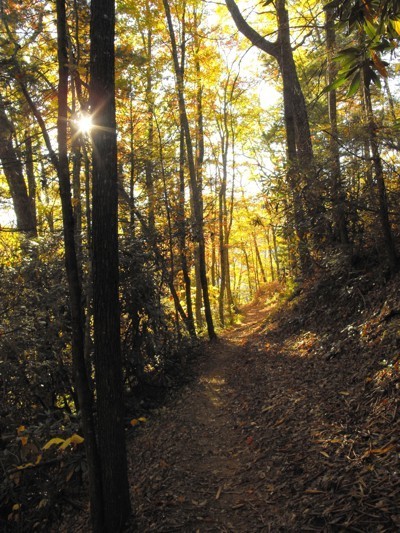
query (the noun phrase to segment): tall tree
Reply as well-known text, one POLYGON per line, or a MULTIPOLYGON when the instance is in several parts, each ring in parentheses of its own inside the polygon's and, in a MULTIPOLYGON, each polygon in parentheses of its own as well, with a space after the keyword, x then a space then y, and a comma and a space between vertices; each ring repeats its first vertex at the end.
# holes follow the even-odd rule
MULTIPOLYGON (((330 164, 330 168, 332 191, 332 196, 334 223, 334 231, 339 242, 343 245, 349 245, 349 240, 345 209, 345 193, 342 181, 340 162, 337 116, 337 99, 336 90, 334 89, 328 93, 328 109, 330 128, 329 146, 331 159, 330 164)), ((332 9, 327 9, 325 13, 326 46, 327 60, 327 80, 329 85, 333 83, 337 73, 337 68, 334 62, 334 58, 336 41, 336 34, 334 24, 334 15, 332 9)))
POLYGON ((104 514, 104 529, 109 532, 120 531, 128 518, 130 511, 130 504, 124 429, 124 411, 120 332, 119 292, 118 229, 118 197, 117 150, 115 108, 115 52, 114 48, 115 28, 115 0, 92 0, 90 34, 91 41, 90 64, 90 109, 92 114, 93 174, 92 244, 93 248, 93 298, 95 373, 96 377, 98 437, 100 459, 102 468, 102 483, 104 514))
POLYGON ((368 149, 368 154, 371 158, 375 174, 378 200, 378 213, 382 234, 384 246, 391 272, 394 273, 399 269, 399 259, 397 253, 390 220, 386 186, 382 160, 380 150, 379 143, 376 131, 377 130, 372 103, 370 87, 368 80, 366 67, 364 67, 362 79, 363 101, 365 110, 367 134, 369 146, 368 149))
POLYGON ((171 12, 168 0, 163 0, 164 9, 166 15, 172 50, 172 55, 176 80, 176 84, 178 96, 180 117, 186 144, 186 152, 188 165, 190 184, 193 200, 194 235, 198 245, 199 263, 199 267, 203 299, 207 329, 210 340, 215 339, 216 335, 214 327, 209 295, 206 264, 204 229, 203 226, 203 215, 201 193, 197 180, 193 144, 187 112, 184 91, 184 81, 179 60, 177 44, 172 19, 171 12))
MULTIPOLYGON (((275 4, 278 30, 277 39, 273 42, 266 39, 247 23, 234 0, 226 0, 226 4, 239 31, 250 40, 252 44, 276 59, 282 76, 283 90, 284 115, 286 135, 288 167, 287 180, 292 194, 295 228, 298 239, 298 247, 301 269, 304 273, 309 272, 311 266, 309 251, 307 243, 307 234, 310 229, 310 225, 307 219, 305 206, 311 216, 311 222, 315 229, 319 225, 322 203, 314 198, 318 195, 318 185, 315 181, 316 174, 313 168, 313 152, 307 108, 303 92, 299 80, 290 39, 290 30, 289 19, 285 0, 278 0, 275 4), (303 205, 302 196, 306 201, 306 206, 303 205)), ((268 0, 267 4, 273 3, 268 0)))
POLYGON ((72 350, 74 381, 82 423, 89 474, 89 486, 92 524, 95 531, 101 531, 103 523, 103 510, 100 467, 93 416, 93 401, 90 389, 85 361, 84 311, 82 305, 82 291, 81 287, 75 237, 75 225, 71 197, 71 186, 68 157, 68 82, 69 74, 67 44, 67 29, 65 0, 57 0, 57 30, 59 75, 58 92, 58 118, 57 123, 58 145, 58 153, 57 167, 59 182, 63 222, 66 270, 68 283, 72 328, 72 350))

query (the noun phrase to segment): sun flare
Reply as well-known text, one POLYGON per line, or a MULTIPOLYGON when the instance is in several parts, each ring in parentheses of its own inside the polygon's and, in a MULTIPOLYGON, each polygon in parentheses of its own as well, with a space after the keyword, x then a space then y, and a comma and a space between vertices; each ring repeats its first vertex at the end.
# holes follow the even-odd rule
POLYGON ((82 115, 76 122, 77 128, 80 133, 86 134, 90 132, 93 127, 92 119, 90 115, 82 115))

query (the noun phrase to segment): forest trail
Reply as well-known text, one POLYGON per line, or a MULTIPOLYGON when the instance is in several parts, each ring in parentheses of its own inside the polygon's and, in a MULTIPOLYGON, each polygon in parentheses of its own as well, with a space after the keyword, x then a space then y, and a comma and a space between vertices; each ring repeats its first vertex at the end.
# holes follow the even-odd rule
POLYGON ((264 528, 265 524, 262 514, 255 519, 253 515, 255 507, 264 506, 263 496, 255 490, 265 479, 261 472, 255 481, 248 472, 254 462, 252 430, 253 423, 244 423, 240 415, 242 401, 241 394, 246 395, 246 388, 241 380, 242 366, 251 362, 251 340, 260 330, 266 309, 258 305, 248 309, 241 325, 225 331, 217 342, 207 347, 206 357, 201 361, 197 379, 194 384, 189 385, 178 400, 162 410, 162 416, 141 430, 140 434, 131 444, 134 505, 139 516, 138 531, 249 531, 249 523, 254 531, 264 528))
POLYGON ((169 404, 140 428, 135 438, 128 444, 133 500, 139 532, 171 532, 340 531, 394 531, 400 523, 398 504, 400 486, 396 471, 395 428, 392 435, 379 434, 374 426, 382 419, 382 412, 373 419, 364 402, 368 365, 360 364, 363 355, 349 354, 348 360, 321 352, 321 344, 316 348, 316 333, 302 329, 288 330, 287 322, 298 320, 285 313, 278 316, 260 300, 247 308, 241 325, 224 332, 217 343, 209 345, 201 361, 197 379, 186 388, 178 399, 169 404))

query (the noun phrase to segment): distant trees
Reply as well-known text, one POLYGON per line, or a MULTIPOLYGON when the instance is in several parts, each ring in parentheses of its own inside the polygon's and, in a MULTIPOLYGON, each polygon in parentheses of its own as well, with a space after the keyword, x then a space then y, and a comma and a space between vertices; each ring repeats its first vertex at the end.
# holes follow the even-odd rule
MULTIPOLYGON (((309 246, 307 242, 307 235, 316 231, 321 222, 320 218, 323 208, 321 204, 316 204, 315 199, 319 194, 319 187, 314 167, 314 160, 308 115, 305 100, 298 76, 290 39, 290 26, 288 13, 285 0, 279 0, 275 3, 277 26, 277 37, 276 41, 270 41, 263 37, 246 22, 234 0, 226 0, 226 4, 238 29, 256 46, 271 56, 277 61, 282 78, 283 88, 283 100, 287 153, 287 180, 292 196, 295 229, 298 239, 298 249, 301 268, 302 272, 306 274, 311 268, 309 246), (311 217, 310 225, 307 216, 311 217)), ((266 2, 267 6, 273 2, 266 2)))

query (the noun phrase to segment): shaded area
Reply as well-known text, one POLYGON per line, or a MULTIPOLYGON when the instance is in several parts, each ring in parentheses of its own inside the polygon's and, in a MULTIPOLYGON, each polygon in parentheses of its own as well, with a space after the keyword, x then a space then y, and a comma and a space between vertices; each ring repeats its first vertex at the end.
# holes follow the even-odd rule
MULTIPOLYGON (((247 309, 243 325, 227 331, 219 344, 210 348, 203 360, 199 378, 193 387, 189 387, 177 402, 161 410, 131 444, 133 492, 140 531, 373 531, 395 531, 400 526, 399 499, 398 447, 399 424, 397 414, 398 394, 393 394, 397 380, 393 376, 388 390, 379 378, 382 366, 379 352, 360 331, 371 329, 375 309, 382 309, 382 302, 371 302, 358 312, 357 307, 364 297, 360 286, 355 299, 342 287, 343 298, 334 292, 340 288, 331 280, 307 291, 307 296, 275 309, 266 307, 263 300, 247 309), (348 325, 350 317, 358 317, 358 324, 348 325)), ((386 340, 379 342, 379 350, 387 349, 390 336, 386 327, 386 340)), ((389 296, 390 286, 380 298, 389 296)))
MULTIPOLYGON (((304 288, 290 302, 275 297, 275 304, 265 294, 245 309, 242 324, 226 331, 217 344, 205 345, 204 352, 196 362, 197 378, 186 386, 174 400, 153 411, 147 422, 137 427, 128 445, 131 491, 137 524, 128 526, 127 531, 155 532, 344 531, 396 531, 400 528, 399 421, 398 412, 400 380, 398 349, 400 345, 400 293, 397 279, 380 284, 374 274, 345 279, 323 278, 304 288)), ((81 515, 73 527, 74 531, 87 531, 86 518, 81 515)))

